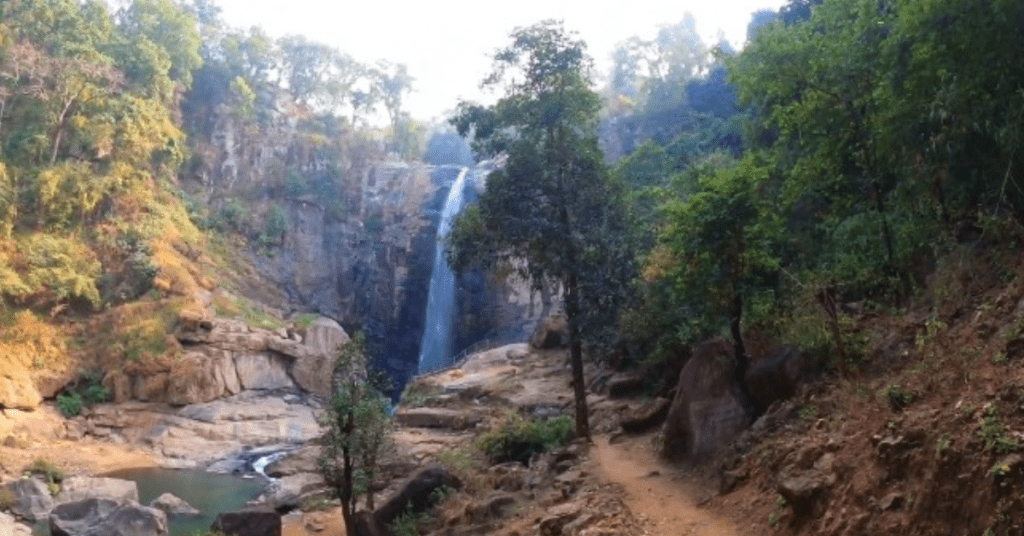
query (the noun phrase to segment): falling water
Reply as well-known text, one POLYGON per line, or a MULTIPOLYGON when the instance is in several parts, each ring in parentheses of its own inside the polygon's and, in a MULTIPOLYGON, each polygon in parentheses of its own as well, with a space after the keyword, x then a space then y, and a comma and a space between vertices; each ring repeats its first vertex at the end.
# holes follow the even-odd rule
POLYGON ((463 168, 451 187, 444 206, 438 226, 434 264, 428 294, 425 328, 420 347, 419 364, 419 372, 423 373, 437 370, 449 365, 448 361, 451 357, 450 344, 454 297, 454 274, 448 265, 444 249, 445 241, 454 220, 464 207, 465 199, 463 192, 466 180, 469 175, 468 169, 463 168))

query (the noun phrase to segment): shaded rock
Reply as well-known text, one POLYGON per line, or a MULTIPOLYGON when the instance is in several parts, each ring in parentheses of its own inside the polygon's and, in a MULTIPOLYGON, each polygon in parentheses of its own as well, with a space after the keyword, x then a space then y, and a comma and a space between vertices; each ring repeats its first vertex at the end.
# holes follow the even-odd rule
POLYGON ((84 500, 62 504, 53 509, 49 523, 52 536, 162 536, 167 534, 167 518, 163 511, 130 502, 122 504, 110 499, 93 498, 84 500))
POLYGON ((556 315, 550 317, 539 323, 530 339, 531 346, 538 349, 547 349, 565 347, 568 343, 568 325, 564 316, 556 315))
POLYGON ((14 497, 14 501, 9 508, 12 513, 21 518, 32 521, 36 521, 45 519, 54 506, 54 502, 45 483, 35 478, 24 478, 6 483, 3 488, 10 490, 14 497))
POLYGON ((184 500, 170 493, 164 493, 152 501, 149 506, 164 511, 168 516, 177 517, 197 517, 202 516, 202 513, 184 500))
POLYGON ((540 534, 543 536, 560 536, 564 533, 563 530, 567 525, 577 519, 584 510, 585 506, 582 502, 571 502, 557 505, 549 509, 546 514, 541 519, 539 525, 540 534))
POLYGON ((266 467, 265 472, 268 476, 275 478, 279 478, 301 473, 313 473, 318 471, 318 461, 321 451, 320 446, 307 446, 288 454, 279 460, 273 462, 266 467))
POLYGON ((495 489, 507 492, 514 492, 519 491, 525 487, 528 471, 525 465, 520 462, 509 462, 493 466, 488 470, 491 474, 495 489))
POLYGON ((402 486, 398 492, 373 513, 374 520, 380 525, 388 525, 400 515, 408 511, 417 512, 423 511, 431 505, 436 490, 447 487, 455 489, 460 489, 462 485, 459 479, 440 466, 433 466, 422 470, 413 476, 402 486))
POLYGON ((243 510, 220 513, 211 526, 211 529, 220 531, 229 536, 282 536, 282 524, 281 515, 275 511, 267 509, 243 510))
POLYGON ((263 353, 254 353, 252 354, 239 354, 234 357, 234 361, 239 379, 243 389, 276 389, 294 387, 291 377, 288 375, 284 361, 278 357, 263 353))
POLYGON ((143 401, 153 401, 157 402, 164 401, 166 396, 169 379, 169 374, 164 372, 147 375, 134 376, 132 384, 132 394, 135 399, 143 401))
POLYGON ((792 506, 794 513, 798 515, 813 515, 819 512, 828 496, 832 487, 835 483, 836 477, 832 470, 834 455, 830 453, 816 457, 817 449, 808 449, 786 459, 790 460, 779 472, 777 490, 792 506), (811 467, 806 468, 808 460, 817 457, 811 467))
POLYGON ((466 506, 465 512, 466 516, 472 523, 477 524, 490 520, 499 519, 507 515, 509 511, 517 502, 516 498, 508 493, 498 491, 490 493, 481 503, 471 503, 466 506))
POLYGON ((612 378, 608 384, 608 396, 611 398, 621 398, 638 396, 642 392, 645 382, 645 378, 634 375, 612 378))
POLYGON ((137 484, 133 481, 110 478, 99 478, 75 476, 67 478, 61 483, 61 490, 54 499, 55 504, 60 504, 81 501, 90 498, 105 498, 120 503, 131 501, 139 502, 139 494, 137 484))
POLYGON ((32 536, 32 531, 31 527, 16 522, 13 517, 3 512, 0 512, 0 535, 23 536, 32 536))
POLYGON ((879 502, 880 509, 884 511, 891 510, 896 510, 902 508, 905 503, 905 498, 903 494, 895 492, 893 492, 884 496, 879 502))
POLYGON ((820 367, 815 363, 814 359, 801 353, 793 347, 784 347, 779 350, 751 363, 744 379, 750 394, 763 408, 769 407, 773 402, 788 399, 795 395, 798 387, 813 380, 820 367))
POLYGON ((620 424, 623 430, 629 433, 642 433, 659 425, 664 421, 668 414, 671 404, 669 399, 663 397, 659 397, 634 411, 624 417, 620 424))
POLYGON ((671 459, 697 461, 707 458, 738 436, 749 424, 750 416, 741 402, 741 388, 735 377, 736 364, 732 345, 721 339, 714 339, 700 344, 694 348, 693 354, 680 373, 675 396, 665 421, 662 455, 671 459))
POLYGON ((460 430, 473 427, 480 421, 480 416, 471 412, 442 408, 421 407, 417 408, 400 409, 395 415, 396 419, 401 425, 409 427, 432 428, 441 428, 453 430, 460 430))

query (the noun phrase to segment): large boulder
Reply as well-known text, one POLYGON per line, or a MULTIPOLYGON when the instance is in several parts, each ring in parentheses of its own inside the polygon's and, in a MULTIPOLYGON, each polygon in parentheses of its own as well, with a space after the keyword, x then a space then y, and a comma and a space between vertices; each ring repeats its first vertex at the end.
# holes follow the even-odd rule
POLYGON ((31 411, 38 407, 42 401, 42 397, 28 371, 17 364, 5 364, 0 371, 0 407, 31 411))
POLYGON ((795 395, 797 389, 800 385, 813 380, 819 369, 813 358, 800 353, 797 349, 790 347, 784 347, 756 361, 752 362, 745 375, 745 383, 750 394, 757 403, 764 409, 776 401, 785 400, 795 395))
POLYGON ((163 511, 153 508, 142 506, 132 501, 122 503, 108 498, 91 498, 80 501, 65 503, 54 508, 50 517, 50 528, 52 536, 162 536, 167 534, 167 518, 163 511))
POLYGON ((286 363, 276 355, 262 353, 245 353, 235 355, 234 360, 239 380, 244 389, 273 389, 295 387, 286 369, 286 363))
POLYGON ((318 471, 318 459, 321 453, 321 447, 314 445, 309 445, 287 455, 280 459, 269 464, 266 468, 265 473, 269 476, 275 478, 279 478, 293 475, 301 473, 312 473, 318 471))
POLYGON ((164 493, 152 501, 149 506, 161 510, 171 517, 201 517, 202 513, 184 500, 170 493, 164 493))
POLYGON ((0 535, 7 536, 32 536, 32 531, 31 527, 16 522, 16 521, 13 517, 3 512, 0 512, 0 535))
POLYGON ((54 506, 54 502, 49 492, 47 484, 36 478, 23 478, 7 483, 4 487, 13 497, 13 501, 9 508, 12 513, 21 518, 33 521, 43 520, 47 517, 54 506))
POLYGON ((327 398, 331 397, 331 376, 337 356, 339 348, 349 341, 350 337, 339 324, 330 318, 319 317, 304 330, 303 343, 310 351, 297 355, 291 369, 292 377, 299 386, 305 390, 327 398))
POLYGON ((210 529, 219 531, 229 536, 282 536, 282 523, 281 516, 278 512, 268 509, 256 509, 252 510, 242 510, 222 513, 218 515, 210 529))
POLYGON ((461 481, 441 466, 433 466, 422 470, 409 479, 396 494, 373 513, 376 523, 382 526, 388 526, 400 515, 407 512, 419 513, 431 506, 436 491, 447 487, 455 489, 461 488, 461 481))
POLYGON ((530 342, 531 346, 538 349, 548 349, 568 346, 569 340, 568 322, 565 317, 560 315, 553 315, 539 323, 531 337, 530 342))
POLYGON ((665 421, 662 454, 670 459, 696 462, 707 458, 738 436, 750 423, 751 415, 743 403, 742 389, 736 377, 736 363, 733 346, 721 338, 702 343, 694 348, 693 354, 680 373, 675 396, 665 421))
POLYGON ((303 338, 303 343, 311 348, 315 351, 325 354, 332 355, 336 354, 340 347, 349 341, 350 337, 337 322, 329 318, 321 316, 312 322, 305 330, 303 338))
POLYGON ((110 478, 74 476, 64 479, 61 485, 61 489, 53 501, 57 504, 81 501, 90 498, 107 498, 119 503, 131 501, 139 502, 139 494, 137 484, 133 481, 110 478))

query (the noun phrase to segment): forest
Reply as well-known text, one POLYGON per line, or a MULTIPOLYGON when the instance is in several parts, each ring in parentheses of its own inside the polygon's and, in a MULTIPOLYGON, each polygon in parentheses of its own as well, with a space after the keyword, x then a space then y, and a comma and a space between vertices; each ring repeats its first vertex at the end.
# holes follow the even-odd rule
MULTIPOLYGON (((506 154, 510 163, 492 178, 487 194, 461 218, 449 253, 456 264, 498 266, 513 256, 529 258, 531 275, 563 281, 582 341, 594 356, 616 350, 632 360, 667 359, 676 349, 727 330, 732 319, 825 356, 839 344, 855 366, 857 343, 842 340, 843 312, 828 304, 862 302, 868 307, 897 307, 920 289, 941 258, 964 244, 984 243, 1010 255, 1022 235, 1022 131, 1024 123, 1023 6, 1011 0, 794 0, 779 11, 754 14, 743 50, 701 42, 692 17, 662 27, 654 39, 631 38, 616 47, 610 71, 597 73, 584 44, 553 21, 518 30, 487 83, 506 90, 506 97, 491 107, 463 103, 451 123, 470 137, 477 157, 506 154), (531 54, 549 54, 554 70, 525 72, 534 85, 507 83, 531 54), (519 214, 522 198, 549 200, 519 214)), ((296 35, 273 39, 260 29, 230 29, 211 1, 137 0, 115 11, 100 1, 14 0, 4 2, 0 30, 0 286, 6 323, 19 311, 87 313, 154 296, 171 297, 176 309, 190 308, 206 281, 194 264, 194 249, 207 247, 207 235, 234 248, 273 250, 289 230, 279 200, 310 195, 342 217, 367 162, 387 156, 443 162, 443 148, 457 145, 450 130, 436 127, 434 137, 402 108, 414 81, 403 64, 358 62, 345 53, 296 35), (247 156, 228 170, 211 171, 214 134, 226 125, 247 156), (387 127, 372 127, 367 118, 379 109, 388 115, 387 127)), ((125 343, 126 356, 161 349, 136 325, 125 343)))

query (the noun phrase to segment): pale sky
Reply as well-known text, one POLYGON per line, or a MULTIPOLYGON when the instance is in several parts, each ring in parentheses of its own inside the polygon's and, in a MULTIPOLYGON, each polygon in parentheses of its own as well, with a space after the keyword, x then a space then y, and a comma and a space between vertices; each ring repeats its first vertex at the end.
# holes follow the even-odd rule
POLYGON ((371 63, 379 59, 406 64, 415 81, 413 93, 407 97, 405 108, 418 120, 429 120, 441 117, 461 99, 488 100, 477 87, 489 71, 492 51, 508 44, 511 30, 547 19, 561 19, 586 42, 599 72, 606 73, 610 64, 609 56, 616 44, 634 35, 647 39, 654 37, 660 25, 679 23, 687 11, 694 15, 698 29, 706 44, 716 43, 721 32, 737 50, 741 48, 752 13, 762 9, 778 9, 786 0, 717 0, 703 1, 627 0, 613 3, 606 0, 516 0, 500 2, 476 0, 217 0, 226 23, 233 27, 261 26, 273 37, 289 34, 300 34, 335 47, 362 62, 371 63))

